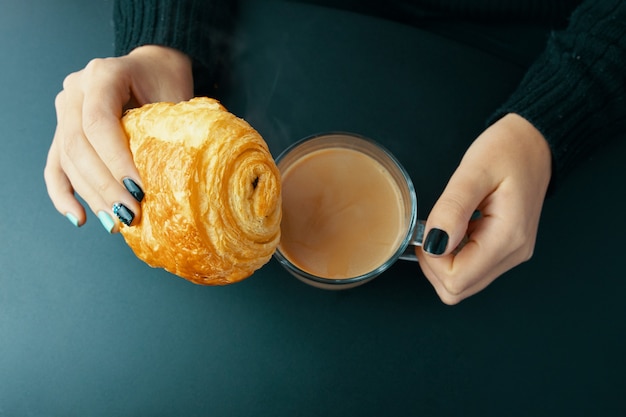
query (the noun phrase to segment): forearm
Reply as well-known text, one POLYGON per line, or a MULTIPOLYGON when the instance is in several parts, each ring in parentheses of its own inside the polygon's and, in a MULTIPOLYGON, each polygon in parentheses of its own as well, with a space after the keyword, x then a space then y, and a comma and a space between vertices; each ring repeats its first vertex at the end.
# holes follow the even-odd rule
POLYGON ((116 0, 114 7, 115 39, 115 55, 124 55, 136 48, 145 45, 160 45, 178 50, 189 56, 192 61, 196 93, 203 94, 215 83, 220 66, 224 66, 225 56, 225 45, 230 36, 237 2, 232 0, 152 0, 148 1, 116 0))
POLYGON ((550 37, 545 51, 529 70, 518 88, 510 98, 492 117, 491 123, 508 113, 517 113, 532 123, 548 141, 553 156, 553 186, 569 172, 584 155, 604 140, 614 135, 616 130, 626 122, 626 104, 625 100, 626 82, 626 3, 620 0, 590 0, 582 4, 574 13, 566 30, 555 33, 550 37))

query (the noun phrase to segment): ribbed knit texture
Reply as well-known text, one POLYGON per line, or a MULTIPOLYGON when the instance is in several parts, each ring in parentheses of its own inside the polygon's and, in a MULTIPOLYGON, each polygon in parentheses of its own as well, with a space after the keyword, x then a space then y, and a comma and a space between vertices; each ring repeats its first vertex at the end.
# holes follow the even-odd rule
MULTIPOLYGON (((574 10, 567 29, 551 34, 545 51, 532 66, 515 92, 487 121, 491 124, 507 113, 518 113, 540 130, 550 145, 553 157, 552 189, 588 151, 598 145, 599 141, 626 131, 626 0, 587 0, 574 10)), ((196 94, 209 95, 219 68, 226 65, 228 42, 233 21, 235 0, 115 0, 116 53, 121 56, 139 45, 156 44, 177 48, 193 59, 196 94)), ((540 22, 567 22, 567 16, 581 0, 388 0, 384 2, 363 2, 359 0, 308 0, 308 2, 382 16, 414 24, 429 18, 452 18, 491 21, 498 23, 517 21, 540 22)))
POLYGON ((626 2, 622 0, 588 0, 579 7, 572 16, 567 30, 552 33, 545 51, 532 66, 515 92, 490 119, 491 123, 508 113, 516 113, 528 120, 543 134, 551 147, 553 158, 553 168, 552 189, 575 166, 577 162, 601 141, 618 134, 626 138, 626 2))
POLYGON ((226 63, 228 42, 231 32, 236 2, 231 0, 225 1, 201 0, 117 0, 114 6, 115 38, 115 55, 124 55, 139 46, 150 44, 166 46, 180 50, 192 58, 196 94, 207 94, 212 88, 218 72, 226 63))

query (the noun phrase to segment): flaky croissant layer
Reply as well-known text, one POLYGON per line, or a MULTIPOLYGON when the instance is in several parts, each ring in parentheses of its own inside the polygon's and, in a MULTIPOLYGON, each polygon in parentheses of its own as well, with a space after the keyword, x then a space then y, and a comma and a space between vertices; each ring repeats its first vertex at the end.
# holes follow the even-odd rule
POLYGON ((219 285, 234 283, 247 277, 270 260, 280 239, 281 201, 281 187, 280 174, 264 140, 247 122, 231 114, 216 100, 202 97, 179 103, 157 103, 130 110, 123 116, 122 123, 129 138, 129 145, 142 180, 145 194, 139 224, 130 227, 122 226, 121 233, 138 258, 154 267, 159 267, 198 284, 219 285))

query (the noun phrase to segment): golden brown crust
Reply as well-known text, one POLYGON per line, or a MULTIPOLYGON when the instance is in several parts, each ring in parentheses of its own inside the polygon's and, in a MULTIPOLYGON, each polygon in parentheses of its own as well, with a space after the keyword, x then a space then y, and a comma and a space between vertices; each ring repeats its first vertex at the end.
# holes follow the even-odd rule
POLYGON ((122 226, 121 232, 128 244, 139 258, 153 267, 159 267, 198 284, 213 285, 229 284, 242 280, 269 261, 280 239, 281 199, 280 174, 264 140, 248 123, 230 113, 218 101, 208 98, 196 98, 187 102, 150 104, 127 112, 121 121, 129 138, 131 151, 142 179, 145 194, 140 222, 132 227, 122 226))

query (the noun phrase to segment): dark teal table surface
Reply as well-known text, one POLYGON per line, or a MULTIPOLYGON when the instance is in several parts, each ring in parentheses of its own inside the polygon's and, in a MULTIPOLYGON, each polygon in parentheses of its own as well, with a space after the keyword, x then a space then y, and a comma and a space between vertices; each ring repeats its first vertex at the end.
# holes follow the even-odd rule
MULTIPOLYGON (((83 67, 91 58, 113 54, 112 1, 4 1, 0 9, 0 129, 3 145, 0 160, 0 416, 622 416, 626 415, 626 275, 624 268, 626 226, 624 172, 625 140, 614 141, 588 157, 546 204, 534 258, 506 274, 482 292, 453 307, 441 303, 415 263, 400 262, 373 282, 347 292, 329 292, 306 286, 290 276, 273 260, 249 279, 229 287, 200 287, 138 261, 119 236, 107 236, 93 214, 78 231, 51 207, 41 174, 55 126, 54 98, 65 75, 83 67)), ((239 27, 231 40, 232 65, 218 98, 259 130, 276 154, 298 138, 326 130, 353 131, 377 140, 394 152, 410 173, 418 190, 420 216, 425 218, 468 144, 483 128, 485 119, 515 86, 541 38, 536 31, 514 28, 434 27, 416 28, 357 14, 307 5, 258 2, 242 10, 239 27)))

